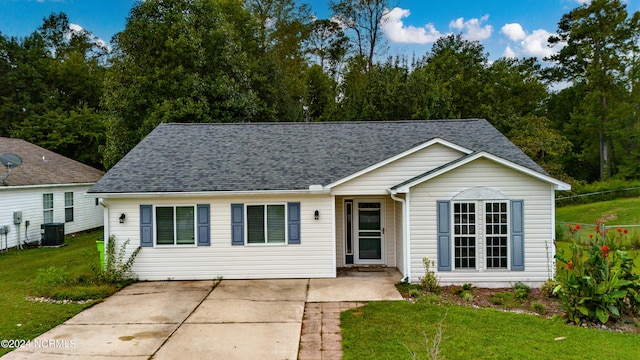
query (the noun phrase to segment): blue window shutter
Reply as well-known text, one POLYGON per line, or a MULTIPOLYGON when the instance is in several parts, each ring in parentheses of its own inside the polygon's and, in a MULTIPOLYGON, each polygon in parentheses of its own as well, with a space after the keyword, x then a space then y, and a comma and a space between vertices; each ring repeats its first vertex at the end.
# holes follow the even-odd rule
POLYGON ((450 201, 437 201, 437 239, 438 271, 451 271, 451 224, 450 201))
POLYGON ((524 241, 524 200, 512 200, 511 203, 511 270, 516 271, 524 271, 525 256, 524 241))
POLYGON ((153 209, 152 205, 140 205, 140 247, 153 247, 153 209))
POLYGON ((197 246, 210 246, 210 204, 198 204, 197 207, 197 246))
POLYGON ((244 204, 231 204, 231 209, 232 245, 244 245, 244 204))
POLYGON ((300 202, 290 202, 286 205, 288 205, 288 244, 301 244, 300 231, 300 202))

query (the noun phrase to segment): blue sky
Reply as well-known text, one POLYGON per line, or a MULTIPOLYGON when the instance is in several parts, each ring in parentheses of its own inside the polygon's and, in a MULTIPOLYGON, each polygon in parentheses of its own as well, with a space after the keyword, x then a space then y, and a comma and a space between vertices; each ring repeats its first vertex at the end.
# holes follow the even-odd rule
MULTIPOLYGON (((462 33, 465 38, 482 42, 493 59, 503 56, 536 56, 540 58, 549 55, 553 50, 546 47, 546 40, 550 34, 556 31, 561 16, 587 0, 400 0, 390 12, 384 26, 389 52, 422 55, 429 51, 434 40, 439 36, 451 33, 462 33)), ((127 15, 135 1, 131 0, 0 0, 0 32, 6 36, 27 36, 42 24, 42 19, 53 12, 65 12, 72 23, 92 32, 96 36, 108 42, 114 34, 124 29, 127 15)), ((319 19, 330 16, 326 0, 309 0, 312 10, 319 19)), ((640 0, 625 0, 629 13, 640 10, 640 0)))

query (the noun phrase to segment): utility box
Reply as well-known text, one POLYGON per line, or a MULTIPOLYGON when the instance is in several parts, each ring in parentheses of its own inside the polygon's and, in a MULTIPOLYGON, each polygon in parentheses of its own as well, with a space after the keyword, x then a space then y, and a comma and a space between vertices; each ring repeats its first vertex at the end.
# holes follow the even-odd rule
POLYGON ((64 223, 47 223, 40 226, 43 230, 42 246, 60 246, 64 244, 64 223))
POLYGON ((9 231, 9 227, 5 225, 4 226, 0 226, 0 235, 6 235, 9 231))
POLYGON ((22 223, 22 211, 15 211, 13 214, 14 220, 14 224, 16 224, 17 225, 22 223))

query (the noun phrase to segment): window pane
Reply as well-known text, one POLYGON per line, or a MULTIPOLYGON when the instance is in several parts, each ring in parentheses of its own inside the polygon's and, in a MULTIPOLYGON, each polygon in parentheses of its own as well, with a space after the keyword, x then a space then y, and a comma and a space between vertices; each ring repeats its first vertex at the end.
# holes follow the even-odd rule
POLYGON ((188 207, 176 207, 176 220, 177 244, 195 244, 194 213, 194 207, 190 206, 188 207))
POLYGON ((486 216, 487 220, 486 229, 487 227, 486 248, 486 258, 487 268, 507 268, 507 262, 508 225, 507 221, 508 217, 506 203, 503 202, 487 203, 487 212, 486 216))
POLYGON ((74 205, 73 196, 73 192, 65 192, 65 207, 70 207, 74 205))
POLYGON ((247 206, 247 238, 248 243, 265 243, 264 218, 264 205, 254 205, 252 206, 247 206))
POLYGON ((74 219, 74 214, 73 207, 68 207, 70 208, 65 208, 65 222, 72 222, 74 219))
POLYGON ((164 244, 174 244, 174 226, 173 211, 173 207, 156 207, 156 213, 157 235, 157 244, 163 245, 164 244))
POLYGON ((53 210, 45 210, 43 214, 43 223, 52 223, 53 221, 53 210))
POLYGON ((52 209, 53 207, 53 194, 43 194, 43 209, 52 209))
POLYGON ((284 205, 267 205, 267 241, 270 243, 285 243, 285 209, 284 205))

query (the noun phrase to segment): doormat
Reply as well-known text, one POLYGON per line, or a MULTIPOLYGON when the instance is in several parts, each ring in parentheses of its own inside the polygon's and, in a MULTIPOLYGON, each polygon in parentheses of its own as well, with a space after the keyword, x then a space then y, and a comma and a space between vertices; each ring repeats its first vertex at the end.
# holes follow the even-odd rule
POLYGON ((386 271, 382 268, 376 267, 359 267, 358 270, 360 272, 384 272, 386 271))

